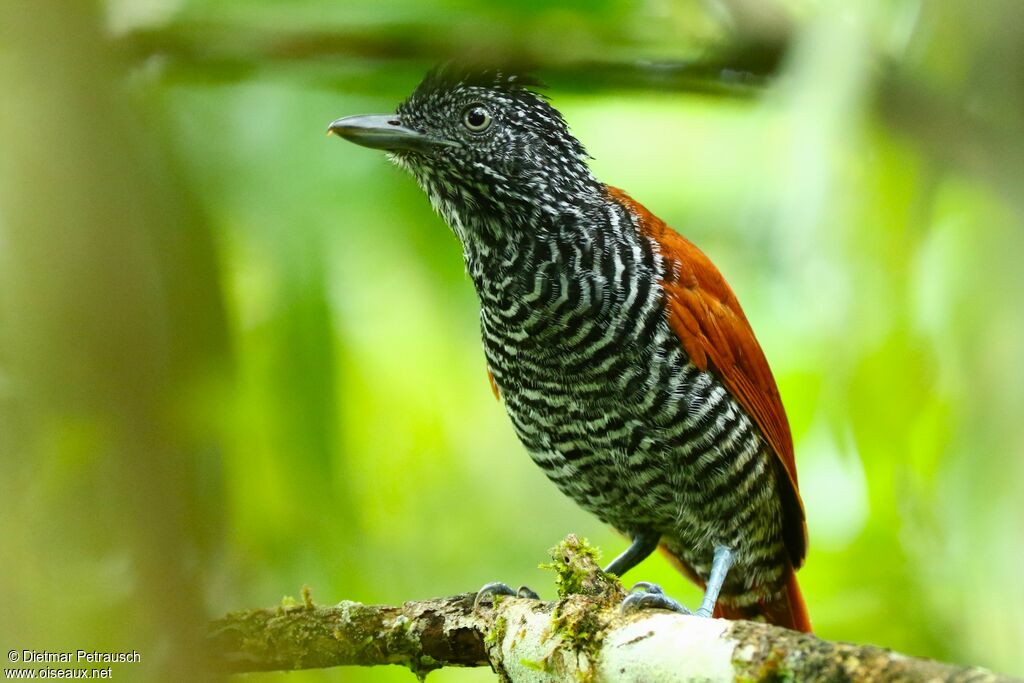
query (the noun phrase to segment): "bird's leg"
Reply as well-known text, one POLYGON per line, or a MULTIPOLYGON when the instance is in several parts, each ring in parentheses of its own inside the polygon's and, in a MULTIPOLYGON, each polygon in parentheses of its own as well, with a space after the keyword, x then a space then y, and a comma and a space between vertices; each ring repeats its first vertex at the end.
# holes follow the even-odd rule
POLYGON ((534 599, 539 599, 539 595, 527 586, 522 586, 517 590, 513 590, 509 585, 502 582, 492 582, 486 584, 477 591, 473 606, 476 610, 485 598, 492 595, 492 601, 494 596, 501 595, 515 597, 534 599))
POLYGON ((731 549, 723 545, 715 545, 712 568, 706 585, 705 592, 700 608, 696 612, 697 616, 711 617, 721 589, 729 570, 733 564, 734 554, 731 549))
MULTIPOLYGON (((734 552, 725 545, 715 545, 713 563, 700 607, 694 614, 701 617, 711 617, 722 586, 734 560, 734 552)), ((641 582, 634 585, 620 607, 624 611, 654 608, 670 610, 685 614, 692 614, 687 608, 666 595, 658 585, 645 582, 641 582)))
POLYGON ((605 573, 611 574, 620 577, 645 559, 657 548, 661 537, 660 533, 649 531, 645 531, 636 534, 633 538, 631 545, 621 554, 617 557, 604 569, 605 573))

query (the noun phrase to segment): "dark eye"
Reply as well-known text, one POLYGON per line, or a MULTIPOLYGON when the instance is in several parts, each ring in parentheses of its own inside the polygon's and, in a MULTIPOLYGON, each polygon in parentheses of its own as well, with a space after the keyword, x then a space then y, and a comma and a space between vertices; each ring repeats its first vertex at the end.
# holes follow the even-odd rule
POLYGON ((487 109, 481 105, 475 104, 467 108, 463 116, 463 123, 471 132, 481 132, 487 129, 491 125, 492 118, 487 109))

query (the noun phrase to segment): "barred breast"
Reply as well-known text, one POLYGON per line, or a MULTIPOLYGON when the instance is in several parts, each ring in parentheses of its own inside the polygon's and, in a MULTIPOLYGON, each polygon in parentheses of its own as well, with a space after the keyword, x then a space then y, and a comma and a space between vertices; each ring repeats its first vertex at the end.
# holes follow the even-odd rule
POLYGON ((736 550, 736 567, 723 587, 722 600, 745 605, 776 589, 786 566, 775 459, 756 426, 715 375, 692 366, 667 321, 661 281, 665 274, 657 245, 639 233, 629 214, 616 205, 603 205, 600 216, 589 216, 517 247, 491 272, 472 272, 481 302, 481 328, 487 361, 516 432, 535 462, 560 489, 587 510, 627 535, 654 529, 671 551, 706 579, 715 542, 736 550))

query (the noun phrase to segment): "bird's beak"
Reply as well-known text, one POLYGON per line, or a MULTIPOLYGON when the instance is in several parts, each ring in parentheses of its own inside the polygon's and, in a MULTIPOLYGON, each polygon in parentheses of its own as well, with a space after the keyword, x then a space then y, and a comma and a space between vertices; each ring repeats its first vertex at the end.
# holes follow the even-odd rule
POLYGON ((336 120, 329 125, 327 135, 335 134, 351 142, 370 148, 388 150, 426 151, 439 146, 457 146, 457 143, 431 136, 403 126, 397 115, 359 115, 346 117, 336 120))

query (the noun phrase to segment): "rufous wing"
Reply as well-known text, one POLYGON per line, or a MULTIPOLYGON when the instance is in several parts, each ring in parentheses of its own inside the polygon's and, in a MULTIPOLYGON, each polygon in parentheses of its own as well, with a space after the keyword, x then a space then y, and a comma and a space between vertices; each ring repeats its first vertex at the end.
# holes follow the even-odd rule
POLYGON ((678 337, 693 364, 718 375, 732 395, 754 421, 777 456, 781 467, 780 492, 783 498, 785 543, 794 569, 802 565, 806 552, 806 522, 798 488, 791 433, 778 389, 764 354, 732 290, 719 271, 705 254, 620 189, 608 187, 609 195, 633 214, 641 231, 655 241, 667 266, 663 280, 669 324, 678 337))
POLYGON ((501 395, 500 390, 497 384, 492 371, 488 367, 487 373, 490 386, 493 394, 496 400, 501 401, 501 395))

